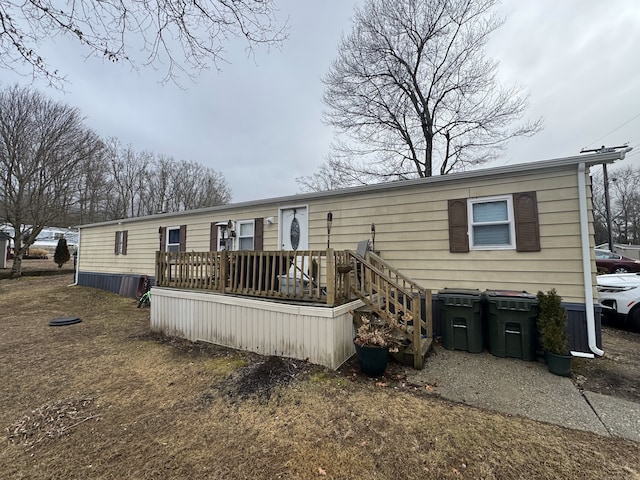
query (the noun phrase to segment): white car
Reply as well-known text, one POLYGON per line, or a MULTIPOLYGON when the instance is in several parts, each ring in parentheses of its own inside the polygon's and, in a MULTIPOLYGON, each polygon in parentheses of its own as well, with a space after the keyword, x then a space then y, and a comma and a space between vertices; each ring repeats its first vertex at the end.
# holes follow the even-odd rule
POLYGON ((636 331, 640 331, 640 273, 626 273, 624 274, 606 274, 597 276, 597 286, 600 304, 602 305, 603 313, 614 313, 625 319, 627 325, 636 331))

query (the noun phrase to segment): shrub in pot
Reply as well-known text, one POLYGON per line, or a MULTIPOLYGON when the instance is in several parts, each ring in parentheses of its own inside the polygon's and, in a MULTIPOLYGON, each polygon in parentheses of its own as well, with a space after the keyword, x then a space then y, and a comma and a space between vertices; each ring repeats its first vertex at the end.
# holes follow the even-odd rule
MULTIPOLYGON (((397 325, 396 321, 388 322, 372 313, 360 312, 358 315, 361 323, 356 332, 354 343, 358 357, 358 362, 363 373, 372 376, 382 375, 386 369, 388 362, 388 355, 390 351, 397 351, 397 341, 394 336, 394 331, 397 325)), ((355 318, 357 314, 351 311, 355 318)))
POLYGON ((557 293, 555 289, 551 289, 546 293, 538 292, 537 297, 539 305, 539 311, 537 323, 540 342, 545 354, 545 358, 549 371, 557 375, 566 376, 570 376, 571 369, 572 357, 569 351, 567 330, 568 320, 565 309, 561 305, 562 299, 557 293))

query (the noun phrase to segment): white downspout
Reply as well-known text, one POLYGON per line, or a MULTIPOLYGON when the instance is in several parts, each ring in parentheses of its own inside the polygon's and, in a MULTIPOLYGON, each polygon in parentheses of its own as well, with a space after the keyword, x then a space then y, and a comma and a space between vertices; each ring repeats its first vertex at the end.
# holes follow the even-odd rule
MULTIPOLYGON (((590 245, 587 198, 586 187, 586 164, 583 162, 578 165, 578 183, 579 201, 580 229, 582 249, 582 264, 585 294, 585 302, 588 344, 591 351, 598 356, 602 356, 605 352, 597 347, 596 340, 595 318, 593 296, 593 289, 591 263, 591 250, 590 245)), ((578 356, 584 356, 584 354, 578 356)))
POLYGON ((76 261, 74 277, 74 283, 73 283, 67 286, 69 287, 74 286, 77 286, 78 282, 79 272, 80 252, 81 228, 79 228, 78 231, 78 240, 76 250, 76 261))

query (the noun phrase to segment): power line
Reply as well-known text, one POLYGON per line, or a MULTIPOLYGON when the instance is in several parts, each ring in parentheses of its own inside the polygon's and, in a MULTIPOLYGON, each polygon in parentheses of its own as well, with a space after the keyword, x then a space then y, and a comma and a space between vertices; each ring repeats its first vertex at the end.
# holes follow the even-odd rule
POLYGON ((605 138, 615 132, 619 130, 634 120, 640 117, 640 113, 639 113, 633 117, 606 134, 590 143, 594 144, 605 138))

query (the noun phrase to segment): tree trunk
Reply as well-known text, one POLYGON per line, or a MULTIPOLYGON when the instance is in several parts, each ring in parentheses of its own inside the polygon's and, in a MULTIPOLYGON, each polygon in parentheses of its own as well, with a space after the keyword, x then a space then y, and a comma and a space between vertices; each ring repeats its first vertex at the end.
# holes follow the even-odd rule
POLYGON ((15 250, 12 267, 10 274, 10 278, 17 278, 21 277, 22 273, 21 271, 22 261, 22 257, 23 253, 21 250, 19 254, 18 255, 18 250, 15 250))

